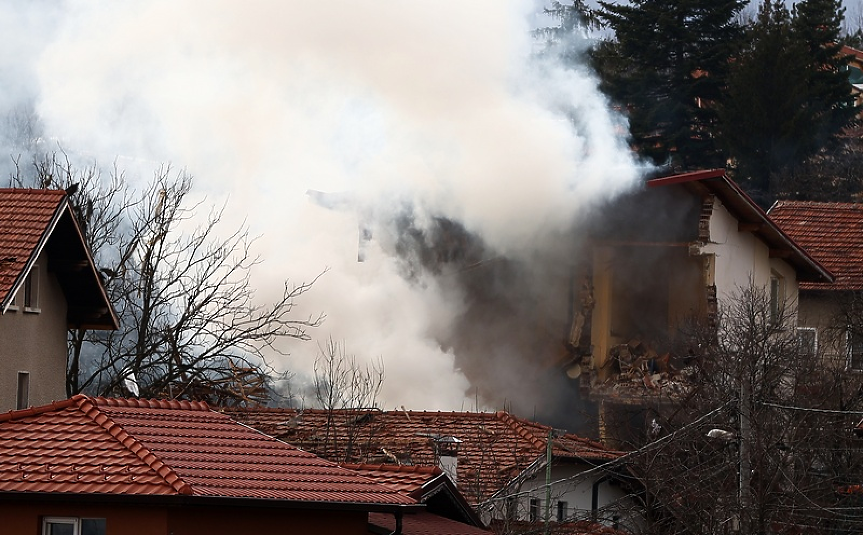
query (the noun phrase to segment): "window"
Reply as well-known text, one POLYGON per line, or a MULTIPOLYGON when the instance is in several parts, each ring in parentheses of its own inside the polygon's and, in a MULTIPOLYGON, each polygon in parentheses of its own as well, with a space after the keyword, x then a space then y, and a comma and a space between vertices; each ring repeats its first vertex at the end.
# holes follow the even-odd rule
POLYGON ((563 522, 567 520, 568 514, 568 503, 565 501, 557 501, 557 522, 563 522))
POLYGON ((541 504, 541 500, 537 498, 530 498, 529 515, 529 519, 531 522, 535 522, 539 521, 541 517, 540 514, 541 504))
POLYGON ((817 331, 815 328, 805 327, 797 328, 798 355, 806 357, 814 357, 817 353, 817 331))
POLYGON ((62 517, 44 517, 42 524, 42 535, 106 535, 106 519, 102 518, 84 518, 62 517))
POLYGON ((772 271, 770 279, 770 292, 769 313, 770 315, 769 320, 771 324, 776 324, 779 320, 782 312, 784 300, 784 279, 777 273, 772 271))
POLYGON ((79 526, 77 518, 51 517, 47 517, 43 519, 42 531, 42 535, 78 535, 78 528, 79 526))
POLYGON ((506 520, 513 521, 517 520, 518 499, 514 496, 508 496, 505 503, 506 515, 506 520))
POLYGON ((18 410, 27 408, 29 405, 29 380, 30 376, 29 372, 23 371, 19 371, 17 375, 16 409, 18 410))
POLYGON ((40 312, 39 305, 39 265, 35 265, 31 268, 30 272, 25 280, 23 289, 24 293, 23 303, 24 311, 37 313, 40 312))
POLYGON ((857 370, 863 370, 863 333, 855 331, 849 330, 847 334, 847 355, 848 369, 857 370))

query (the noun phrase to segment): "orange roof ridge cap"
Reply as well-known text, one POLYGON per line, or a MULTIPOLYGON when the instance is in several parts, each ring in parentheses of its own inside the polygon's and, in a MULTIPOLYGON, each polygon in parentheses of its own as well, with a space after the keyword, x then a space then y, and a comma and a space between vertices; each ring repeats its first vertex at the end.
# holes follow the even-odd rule
POLYGON ((381 464, 364 464, 345 463, 338 466, 354 470, 374 470, 395 472, 404 473, 427 473, 432 474, 443 473, 439 467, 427 465, 403 465, 381 464))
POLYGON ((79 394, 69 399, 57 401, 53 401, 49 404, 44 405, 37 407, 29 407, 25 409, 13 410, 0 414, 0 422, 5 422, 46 413, 71 407, 76 405, 76 398, 83 395, 79 394))
MULTIPOLYGON (((124 447, 135 455, 155 472, 170 486, 178 493, 184 495, 192 495, 192 488, 188 483, 182 480, 174 470, 160 459, 138 440, 112 419, 104 412, 100 410, 98 400, 104 401, 108 398, 99 398, 95 400, 83 394, 78 394, 71 399, 78 407, 80 411, 87 416, 111 435, 124 447)), ((131 405, 112 405, 129 407, 131 405)))
POLYGON ((200 401, 156 399, 132 398, 115 398, 97 397, 90 400, 97 406, 101 406, 127 408, 142 408, 176 410, 186 410, 214 412, 205 401, 200 401))
POLYGON ((533 443, 534 446, 540 449, 545 448, 546 444, 545 440, 539 438, 529 431, 525 429, 520 420, 512 415, 504 411, 498 411, 495 414, 500 420, 518 434, 527 440, 533 443))

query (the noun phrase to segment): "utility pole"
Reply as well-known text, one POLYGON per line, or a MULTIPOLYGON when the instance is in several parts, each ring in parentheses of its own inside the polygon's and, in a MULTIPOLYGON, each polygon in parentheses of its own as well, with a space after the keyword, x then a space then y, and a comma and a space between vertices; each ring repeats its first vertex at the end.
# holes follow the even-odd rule
POLYGON ((548 535, 550 531, 551 497, 552 452, 554 429, 552 428, 548 431, 546 454, 546 495, 545 500, 544 531, 544 535, 548 535))

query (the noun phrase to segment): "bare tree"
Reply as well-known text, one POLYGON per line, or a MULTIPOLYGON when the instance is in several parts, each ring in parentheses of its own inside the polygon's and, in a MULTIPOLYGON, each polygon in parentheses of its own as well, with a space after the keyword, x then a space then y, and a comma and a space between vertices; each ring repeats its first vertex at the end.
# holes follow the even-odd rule
POLYGON ((351 461, 355 444, 359 434, 364 414, 370 409, 377 409, 377 398, 383 385, 384 369, 382 359, 362 367, 357 362, 354 354, 346 354, 344 343, 339 343, 329 338, 324 346, 319 346, 319 352, 314 365, 314 390, 316 402, 327 414, 323 451, 344 452, 341 462, 351 461), (333 431, 335 425, 346 426, 345 444, 340 445, 336 443, 340 434, 333 431), (345 421, 336 421, 336 415, 342 416, 345 421), (354 411, 345 411, 345 409, 357 409, 354 411))
POLYGON ((723 304, 718 328, 706 328, 690 334, 702 350, 696 365, 697 379, 688 393, 661 422, 663 433, 674 440, 659 440, 638 450, 631 459, 644 484, 647 503, 653 521, 651 533, 740 533, 744 534, 817 532, 848 533, 861 531, 861 513, 849 507, 842 490, 852 483, 863 482, 863 464, 850 429, 861 416, 860 378, 824 364, 823 360, 799 343, 793 303, 778 303, 763 289, 750 286, 723 304))
MULTIPOLYGON (((36 161, 33 180, 41 187, 60 187, 76 193, 69 195, 121 322, 120 330, 110 332, 76 330, 70 333, 66 393, 86 392, 98 395, 134 393, 143 396, 208 399, 217 403, 266 401, 266 382, 273 371, 264 358, 264 350, 278 351, 274 342, 286 338, 309 340, 307 329, 320 325, 324 315, 295 318, 292 313, 296 299, 310 289, 315 280, 295 285, 286 281, 280 295, 267 305, 258 302, 251 281, 251 271, 261 260, 250 251, 254 241, 245 225, 222 235, 223 209, 188 202, 193 180, 184 172, 175 172, 168 166, 161 167, 139 195, 133 192, 116 166, 105 180, 96 164, 77 170, 65 156, 50 155, 36 161)), ((12 182, 17 185, 27 184, 20 167, 12 182)))

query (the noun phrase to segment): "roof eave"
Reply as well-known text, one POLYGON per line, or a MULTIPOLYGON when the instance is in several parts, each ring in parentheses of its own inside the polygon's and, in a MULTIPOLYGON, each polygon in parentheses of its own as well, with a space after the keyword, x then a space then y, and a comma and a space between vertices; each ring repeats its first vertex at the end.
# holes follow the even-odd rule
POLYGON ((693 172, 655 179, 646 182, 648 188, 677 184, 698 183, 703 185, 723 200, 727 208, 738 213, 734 214, 742 221, 745 217, 747 223, 757 224, 757 230, 753 231, 766 243, 777 242, 794 257, 791 263, 797 267, 799 281, 833 283, 835 279, 830 272, 776 225, 766 212, 737 184, 728 177, 724 168, 693 172), (733 202, 735 198, 738 202, 733 202))
POLYGON ((181 505, 196 505, 250 507, 345 511, 393 513, 411 513, 426 509, 424 504, 395 504, 360 502, 308 501, 270 498, 189 495, 175 494, 133 494, 38 492, 0 491, 0 499, 6 501, 25 502, 29 501, 75 503, 113 503, 174 506, 181 505))

